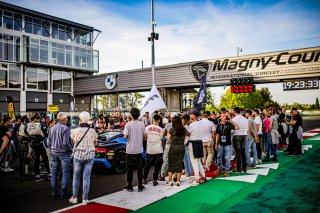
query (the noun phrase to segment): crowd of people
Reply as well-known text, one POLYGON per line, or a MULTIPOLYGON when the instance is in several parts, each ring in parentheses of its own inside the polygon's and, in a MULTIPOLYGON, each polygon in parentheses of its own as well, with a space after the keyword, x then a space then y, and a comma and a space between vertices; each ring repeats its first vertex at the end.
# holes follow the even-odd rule
POLYGON ((70 203, 78 203, 78 192, 81 175, 83 184, 82 203, 87 205, 90 185, 91 170, 93 166, 96 146, 99 134, 106 131, 123 130, 124 137, 128 140, 126 147, 127 179, 128 184, 124 188, 129 191, 133 191, 133 171, 137 168, 138 192, 143 191, 147 182, 149 172, 153 164, 152 185, 157 186, 159 181, 166 181, 167 186, 181 186, 181 176, 184 175, 189 178, 188 182, 193 185, 201 184, 207 181, 205 173, 211 171, 213 165, 217 164, 217 170, 211 172, 225 176, 229 176, 233 156, 235 157, 236 165, 235 173, 246 173, 248 168, 256 168, 256 165, 263 162, 278 161, 278 145, 288 145, 286 152, 289 156, 302 154, 301 143, 303 136, 302 118, 297 109, 293 108, 288 115, 284 109, 277 109, 273 108, 261 110, 246 110, 236 107, 230 110, 223 108, 218 113, 206 111, 201 113, 198 111, 163 113, 156 111, 151 116, 148 112, 141 116, 138 108, 132 108, 128 118, 116 111, 109 115, 101 115, 97 118, 93 117, 87 112, 81 112, 79 116, 79 126, 71 132, 67 114, 59 111, 55 120, 51 120, 47 117, 35 112, 30 118, 26 116, 16 116, 14 120, 7 116, 1 120, 0 129, 0 164, 2 172, 12 172, 15 161, 19 160, 19 172, 21 180, 34 178, 36 182, 50 178, 52 198, 69 198, 70 203), (73 163, 72 195, 68 193, 70 175, 71 159, 73 163), (32 158, 34 175, 30 175, 29 169, 32 158), (46 173, 40 172, 40 161, 43 162, 46 173), (56 188, 59 175, 61 179, 61 189, 56 188), (142 152, 147 152, 144 160, 142 152))

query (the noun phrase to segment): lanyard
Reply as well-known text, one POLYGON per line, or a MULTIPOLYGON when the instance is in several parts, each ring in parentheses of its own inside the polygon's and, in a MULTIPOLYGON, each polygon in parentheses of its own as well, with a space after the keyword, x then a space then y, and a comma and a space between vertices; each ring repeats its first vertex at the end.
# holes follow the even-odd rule
POLYGON ((225 127, 226 124, 221 124, 222 134, 223 135, 224 135, 225 127))

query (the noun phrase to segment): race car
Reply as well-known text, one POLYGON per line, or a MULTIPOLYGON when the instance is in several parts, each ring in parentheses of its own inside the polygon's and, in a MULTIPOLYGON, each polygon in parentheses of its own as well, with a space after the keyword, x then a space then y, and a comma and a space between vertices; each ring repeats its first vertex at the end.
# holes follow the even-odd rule
POLYGON ((105 167, 113 169, 114 171, 118 173, 122 173, 126 171, 126 156, 125 151, 126 147, 127 139, 124 139, 122 130, 115 130, 113 131, 109 131, 99 134, 98 139, 98 143, 96 147, 95 152, 94 163, 98 164, 102 164, 106 166, 105 167))

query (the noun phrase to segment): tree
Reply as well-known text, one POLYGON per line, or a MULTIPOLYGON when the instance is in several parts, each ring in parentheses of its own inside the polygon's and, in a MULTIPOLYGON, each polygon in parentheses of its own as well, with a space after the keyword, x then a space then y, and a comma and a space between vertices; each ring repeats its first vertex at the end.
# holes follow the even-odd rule
POLYGON ((313 108, 318 109, 320 108, 319 101, 318 97, 316 98, 315 107, 313 108))
POLYGON ((224 96, 222 96, 220 104, 220 108, 224 107, 228 109, 230 109, 237 106, 241 108, 249 109, 253 109, 258 108, 260 109, 272 107, 279 107, 279 103, 276 102, 272 100, 272 97, 268 88, 262 88, 259 90, 257 90, 252 93, 231 93, 231 89, 228 89, 224 96))

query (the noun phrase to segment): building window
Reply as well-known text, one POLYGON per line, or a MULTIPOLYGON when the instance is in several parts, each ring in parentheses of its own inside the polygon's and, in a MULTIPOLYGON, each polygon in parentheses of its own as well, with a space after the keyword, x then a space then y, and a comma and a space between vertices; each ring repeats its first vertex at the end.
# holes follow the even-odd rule
POLYGON ((49 42, 44 40, 40 40, 40 62, 43 63, 48 63, 48 44, 49 42))
POLYGON ((30 61, 39 62, 39 56, 40 58, 39 51, 39 47, 40 49, 39 43, 39 39, 35 39, 31 38, 30 41, 30 61))
POLYGON ((13 23, 14 21, 12 12, 6 11, 4 11, 3 18, 3 27, 9 29, 13 29, 13 25, 14 27, 13 23))
POLYGON ((22 15, 17 13, 14 13, 14 30, 18 31, 22 31, 22 15))
POLYGON ((0 60, 15 61, 20 61, 20 37, 15 36, 7 34, 1 34, 0 32, 0 60))
POLYGON ((41 29, 42 33, 42 36, 46 37, 50 37, 50 22, 48 21, 42 20, 42 31, 41 29))
POLYGON ((38 68, 34 68, 30 67, 28 68, 27 69, 27 88, 29 89, 48 90, 48 73, 46 69, 38 68))
POLYGON ((0 88, 20 88, 21 86, 21 76, 20 69, 16 66, 18 65, 14 64, 0 63, 0 88))
POLYGON ((32 27, 32 17, 28 16, 26 16, 24 17, 25 23, 25 28, 24 29, 26 33, 32 33, 33 32, 32 27))
POLYGON ((71 90, 71 72, 60 71, 55 69, 52 75, 53 85, 53 90, 56 91, 70 92, 71 90))
POLYGON ((19 67, 18 68, 16 64, 10 64, 9 67, 9 88, 21 88, 21 73, 19 67))
POLYGON ((0 88, 7 88, 8 84, 8 65, 3 63, 0 63, 0 88))

